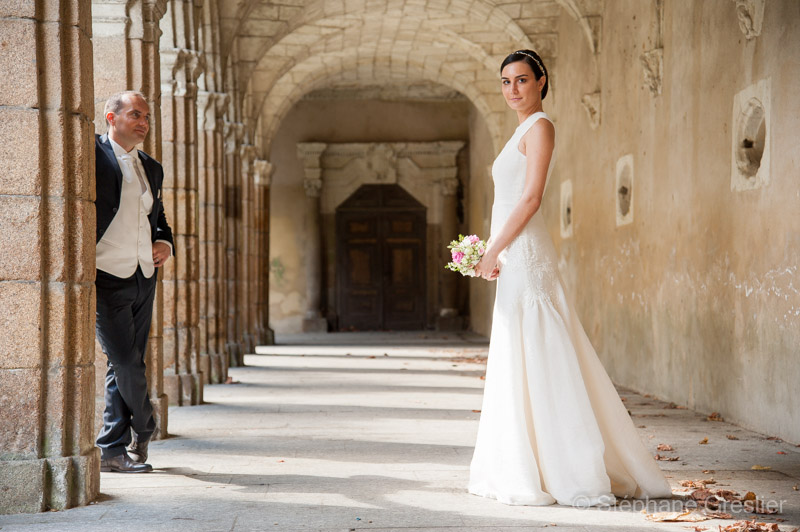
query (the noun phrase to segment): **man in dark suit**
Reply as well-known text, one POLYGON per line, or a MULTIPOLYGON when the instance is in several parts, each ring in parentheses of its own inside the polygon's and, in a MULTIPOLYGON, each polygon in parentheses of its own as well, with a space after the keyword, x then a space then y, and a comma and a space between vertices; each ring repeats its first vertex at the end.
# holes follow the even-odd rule
POLYGON ((163 168, 157 161, 135 147, 143 141, 150 129, 150 108, 141 93, 128 91, 114 95, 106 102, 105 111, 108 134, 96 137, 96 215, 97 221, 96 336, 109 361, 105 382, 105 406, 102 429, 96 442, 101 452, 101 470, 134 473, 153 471, 147 462, 148 443, 156 427, 147 388, 145 357, 156 285, 156 271, 173 253, 172 233, 165 216, 161 198, 163 168))

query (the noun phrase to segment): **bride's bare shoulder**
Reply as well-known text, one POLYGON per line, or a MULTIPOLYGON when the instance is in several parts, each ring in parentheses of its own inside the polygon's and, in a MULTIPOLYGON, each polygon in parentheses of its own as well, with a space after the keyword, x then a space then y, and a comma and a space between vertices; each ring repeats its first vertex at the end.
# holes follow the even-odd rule
POLYGON ((555 136, 555 129, 553 123, 548 119, 538 119, 523 135, 519 145, 519 150, 525 156, 528 146, 534 146, 540 149, 549 147, 551 149, 553 148, 555 136))

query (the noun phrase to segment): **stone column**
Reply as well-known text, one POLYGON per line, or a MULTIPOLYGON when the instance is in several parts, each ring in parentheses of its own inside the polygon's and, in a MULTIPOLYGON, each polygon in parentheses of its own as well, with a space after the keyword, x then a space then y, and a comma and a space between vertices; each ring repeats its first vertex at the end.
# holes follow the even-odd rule
POLYGON ((224 308, 221 304, 221 273, 222 250, 221 246, 223 229, 221 181, 222 177, 221 156, 221 134, 219 130, 218 113, 221 99, 223 104, 227 95, 200 90, 198 94, 198 122, 201 130, 198 137, 199 171, 198 187, 199 211, 198 215, 199 225, 199 321, 198 325, 201 368, 205 384, 225 382, 228 364, 221 338, 220 309, 224 308))
POLYGON ((252 313, 254 299, 252 257, 253 253, 252 224, 252 190, 254 178, 254 162, 256 155, 254 146, 246 144, 240 147, 241 175, 239 186, 242 193, 240 203, 241 215, 237 222, 237 228, 239 246, 237 246, 237 288, 239 301, 237 322, 240 328, 238 337, 241 342, 244 353, 254 353, 255 343, 253 332, 254 319, 252 313))
POLYGON ((224 196, 225 230, 225 292, 226 314, 226 349, 229 354, 229 361, 231 366, 244 366, 244 355, 240 335, 242 331, 239 313, 240 294, 237 289, 237 283, 239 268, 239 228, 241 216, 241 161, 238 155, 244 129, 242 124, 227 122, 225 126, 225 192, 224 196))
MULTIPOLYGON (((455 175, 457 168, 452 166, 453 177, 446 177, 440 180, 440 185, 442 194, 441 235, 442 260, 448 263, 451 259, 450 254, 446 247, 449 241, 457 238, 458 227, 457 212, 457 191, 459 182, 455 175)), ((462 320, 458 315, 456 291, 457 287, 457 275, 440 275, 439 308, 439 314, 437 318, 437 330, 459 330, 463 327, 462 320)))
POLYGON ((192 3, 178 0, 171 0, 167 5, 167 14, 161 24, 164 35, 161 45, 162 141, 165 177, 163 191, 164 205, 173 230, 175 245, 175 256, 164 266, 164 313, 165 389, 172 404, 184 406, 203 403, 203 380, 198 348, 199 292, 199 279, 198 268, 199 256, 197 215, 198 207, 197 157, 196 144, 197 134, 196 81, 203 69, 203 56, 189 47, 194 46, 194 7, 192 3))
MULTIPOLYGON (((139 90, 146 96, 153 118, 150 131, 141 148, 160 162, 161 155, 160 100, 159 38, 161 34, 158 24, 166 11, 166 0, 121 3, 111 0, 93 0, 92 5, 92 16, 94 63, 95 130, 99 133, 107 131, 103 110, 105 103, 110 95, 123 90, 139 90), (130 57, 131 61, 120 61, 120 57, 130 57)), ((168 400, 163 388, 163 293, 159 274, 156 291, 153 316, 146 358, 149 392, 156 422, 155 439, 167 436, 168 422, 168 400)), ((99 431, 102 426, 102 417, 104 406, 104 386, 107 358, 96 342, 95 352, 96 386, 95 431, 99 431)))
POLYGON ((322 280, 322 253, 320 215, 320 197, 322 186, 320 158, 326 147, 325 143, 298 143, 297 152, 304 168, 304 186, 307 198, 305 207, 306 219, 305 263, 306 271, 306 310, 303 326, 303 332, 327 332, 327 321, 320 312, 321 304, 322 280))
POLYGON ((94 447, 94 301, 95 251, 93 106, 91 4, 88 0, 0 2, 0 69, 6 82, 0 83, 0 158, 3 162, 0 198, 0 305, 3 309, 0 332, 0 513, 35 512, 87 504, 97 496, 99 488, 99 450, 94 447))
POLYGON ((267 160, 255 160, 255 167, 255 224, 256 230, 257 264, 255 274, 257 288, 256 313, 256 342, 261 345, 274 345, 274 332, 269 326, 269 220, 270 216, 269 205, 269 189, 273 167, 267 160))

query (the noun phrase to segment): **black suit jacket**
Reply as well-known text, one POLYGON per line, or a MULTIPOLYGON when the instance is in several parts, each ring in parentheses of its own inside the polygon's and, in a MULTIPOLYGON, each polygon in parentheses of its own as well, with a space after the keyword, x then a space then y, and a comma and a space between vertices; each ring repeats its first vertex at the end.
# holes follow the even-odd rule
MULTIPOLYGON (((123 175, 107 135, 96 135, 96 218, 97 224, 96 243, 100 240, 110 225, 119 208, 123 175)), ((167 222, 164 211, 162 201, 163 167, 154 159, 142 151, 138 151, 139 157, 146 174, 153 196, 153 206, 149 217, 152 241, 161 240, 167 241, 174 246, 172 232, 167 222)))

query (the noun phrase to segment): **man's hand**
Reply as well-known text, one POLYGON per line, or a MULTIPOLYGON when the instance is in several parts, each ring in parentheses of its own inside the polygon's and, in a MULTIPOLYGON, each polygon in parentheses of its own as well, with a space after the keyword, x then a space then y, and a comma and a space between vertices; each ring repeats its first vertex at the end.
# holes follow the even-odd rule
POLYGON ((163 242, 155 242, 152 246, 153 260, 155 267, 159 267, 163 266, 166 261, 171 255, 171 249, 169 245, 163 242))

